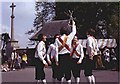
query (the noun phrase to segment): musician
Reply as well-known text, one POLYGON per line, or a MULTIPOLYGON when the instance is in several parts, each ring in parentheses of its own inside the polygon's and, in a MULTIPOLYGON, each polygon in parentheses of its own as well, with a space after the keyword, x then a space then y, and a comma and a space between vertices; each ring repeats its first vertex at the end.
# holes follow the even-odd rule
POLYGON ((68 33, 68 28, 66 27, 62 27, 60 30, 60 34, 62 35, 58 38, 57 38, 55 42, 56 50, 58 54, 56 56, 56 62, 57 60, 56 64, 57 64, 59 69, 58 74, 58 79, 57 77, 58 81, 62 81, 62 78, 65 77, 66 81, 69 83, 71 83, 71 71, 70 56, 70 50, 72 41, 76 33, 76 28, 75 23, 72 19, 72 27, 71 25, 72 29, 72 32, 70 33, 68 33))
POLYGON ((75 82, 78 84, 79 84, 80 80, 80 76, 81 66, 84 56, 83 48, 81 44, 79 42, 77 38, 77 36, 75 36, 72 42, 71 52, 71 56, 72 60, 71 58, 72 65, 72 69, 73 77, 75 78, 75 82))
POLYGON ((42 84, 46 84, 45 74, 44 70, 44 66, 47 67, 48 65, 46 61, 45 62, 45 58, 46 54, 45 56, 46 50, 45 46, 46 36, 44 34, 40 34, 38 37, 39 42, 36 46, 35 55, 35 78, 37 81, 38 83, 40 80, 44 83, 42 84))

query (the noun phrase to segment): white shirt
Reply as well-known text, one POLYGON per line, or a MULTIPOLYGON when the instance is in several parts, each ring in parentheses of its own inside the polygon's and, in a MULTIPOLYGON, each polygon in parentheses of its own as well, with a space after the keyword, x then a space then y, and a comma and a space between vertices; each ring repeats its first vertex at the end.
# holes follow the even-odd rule
MULTIPOLYGON (((64 47, 59 53, 58 51, 58 47, 59 47, 63 44, 59 41, 58 37, 55 41, 55 44, 57 53, 56 57, 56 61, 58 61, 58 54, 63 54, 70 53, 70 51, 69 51, 64 47)), ((72 31, 68 36, 66 43, 69 47, 70 49, 71 47, 71 43, 76 33, 76 25, 72 25, 72 31)), ((66 35, 64 33, 60 38, 63 40, 66 35)))
POLYGON ((56 53, 55 45, 54 44, 50 44, 50 45, 47 52, 47 59, 49 62, 51 58, 52 60, 54 58, 55 60, 56 55, 57 51, 56 53))
POLYGON ((99 50, 98 46, 97 41, 93 36, 88 36, 86 43, 86 54, 90 56, 95 55, 97 55, 97 53, 99 50))
POLYGON ((11 55, 11 59, 13 60, 17 57, 17 53, 16 52, 12 52, 11 55))
POLYGON ((35 52, 35 58, 40 58, 40 60, 44 63, 42 64, 46 64, 46 61, 44 60, 46 56, 46 54, 45 56, 46 52, 45 43, 42 41, 40 41, 37 46, 35 52))
MULTIPOLYGON (((79 58, 79 62, 81 63, 84 57, 83 46, 79 43, 75 50, 77 51, 77 52, 80 56, 81 57, 77 56, 74 52, 72 58, 79 58)), ((72 47, 71 47, 71 51, 72 53, 74 48, 72 47)))

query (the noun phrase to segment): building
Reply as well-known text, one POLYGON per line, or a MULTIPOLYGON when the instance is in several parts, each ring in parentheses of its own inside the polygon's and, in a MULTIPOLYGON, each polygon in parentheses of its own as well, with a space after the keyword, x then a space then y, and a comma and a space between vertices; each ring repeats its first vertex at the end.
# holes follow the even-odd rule
MULTIPOLYGON (((68 25, 69 20, 56 20, 58 21, 54 21, 48 22, 43 25, 42 29, 33 35, 30 39, 31 40, 37 40, 38 35, 41 33, 45 34, 47 37, 48 38, 53 38, 55 34, 60 34, 60 32, 59 32, 61 27, 67 27, 68 25)), ((70 30, 71 32, 71 29, 70 30)))
MULTIPOLYGON (((52 39, 53 38, 55 34, 60 34, 60 32, 59 32, 61 27, 69 26, 68 25, 69 20, 57 20, 55 21, 48 22, 43 25, 42 29, 33 35, 30 39, 31 40, 37 40, 37 36, 41 33, 45 34, 48 38, 48 41, 52 39)), ((110 48, 113 47, 115 48, 117 45, 116 40, 114 39, 96 39, 98 40, 98 44, 99 48, 104 48, 106 46, 110 48)), ((79 39, 79 42, 84 46, 82 47, 86 48, 86 39, 79 39)), ((71 27, 70 30, 71 32, 71 27)))

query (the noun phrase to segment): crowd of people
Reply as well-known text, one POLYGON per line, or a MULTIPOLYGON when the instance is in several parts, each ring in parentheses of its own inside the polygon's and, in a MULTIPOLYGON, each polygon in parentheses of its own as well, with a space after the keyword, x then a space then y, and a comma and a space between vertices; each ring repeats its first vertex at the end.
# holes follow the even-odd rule
POLYGON ((16 52, 15 48, 11 54, 10 58, 9 58, 6 60, 1 64, 1 68, 2 72, 5 72, 17 70, 24 69, 27 65, 28 58, 26 52, 21 53, 23 54, 16 52))
POLYGON ((102 52, 101 55, 101 59, 103 60, 101 60, 103 63, 105 69, 107 69, 116 70, 117 68, 117 60, 118 62, 116 55, 115 49, 113 48, 109 49, 111 48, 105 47, 102 52))

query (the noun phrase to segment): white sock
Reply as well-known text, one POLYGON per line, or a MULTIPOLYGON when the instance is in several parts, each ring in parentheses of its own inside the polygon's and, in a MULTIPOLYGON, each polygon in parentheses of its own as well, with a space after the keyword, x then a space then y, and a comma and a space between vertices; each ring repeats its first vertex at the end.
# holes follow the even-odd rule
POLYGON ((62 77, 61 80, 61 82, 64 82, 64 77, 62 77))
POLYGON ((42 80, 43 84, 47 84, 46 79, 44 79, 42 80))
POLYGON ((77 77, 76 79, 76 83, 79 84, 80 82, 80 77, 77 77))
POLYGON ((95 78, 92 74, 91 79, 93 83, 94 84, 95 84, 95 78))
POLYGON ((40 82, 40 80, 35 81, 38 82, 40 82))
POLYGON ((67 83, 70 84, 71 84, 71 80, 68 80, 67 83))
POLYGON ((89 83, 90 84, 92 84, 92 80, 91 76, 87 76, 86 78, 89 83))

